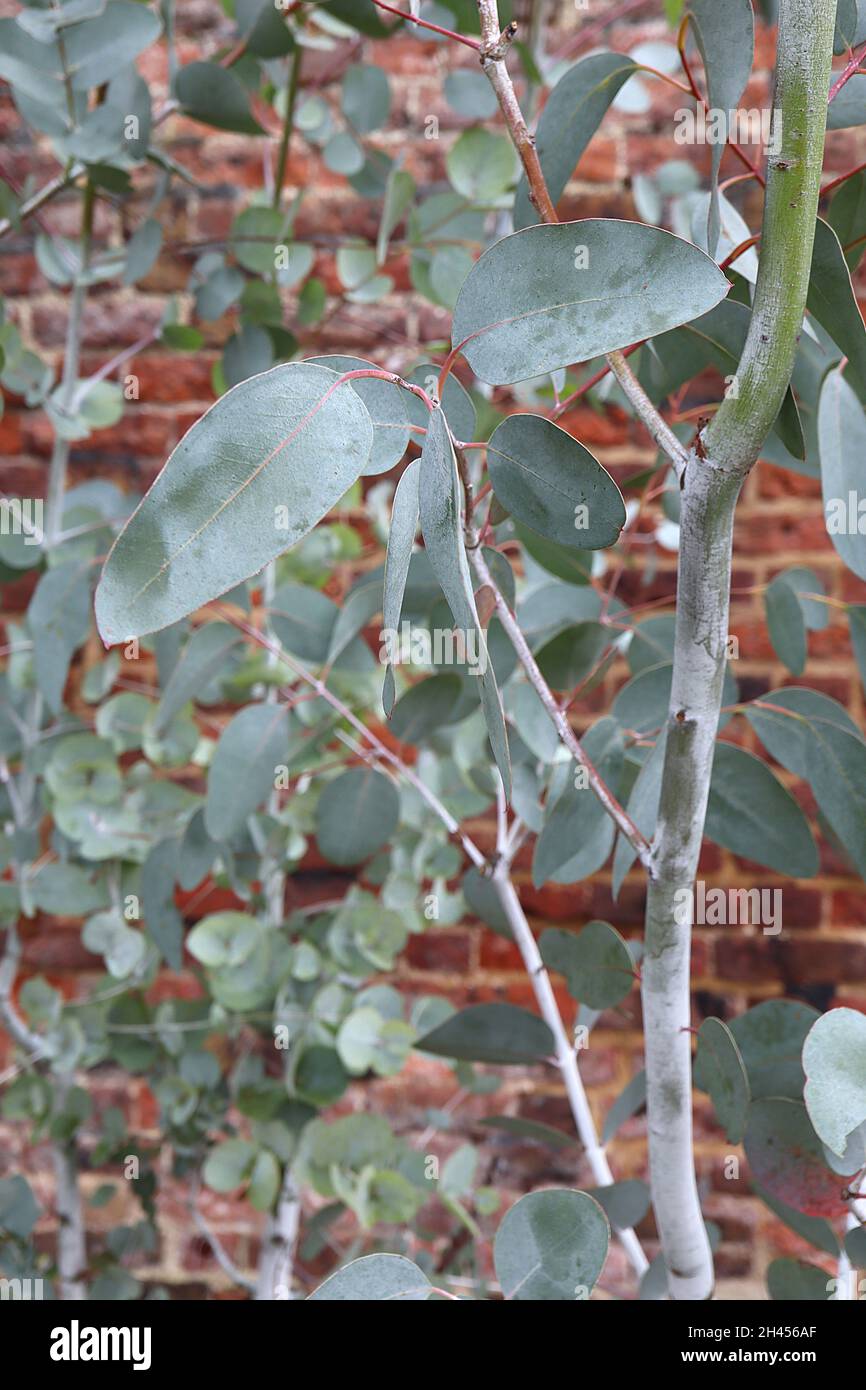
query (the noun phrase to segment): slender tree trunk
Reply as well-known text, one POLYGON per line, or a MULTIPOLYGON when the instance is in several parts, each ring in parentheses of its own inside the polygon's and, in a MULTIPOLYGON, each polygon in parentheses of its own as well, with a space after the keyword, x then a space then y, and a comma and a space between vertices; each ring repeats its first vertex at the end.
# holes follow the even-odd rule
POLYGON ((659 814, 650 867, 642 985, 647 1062, 649 1146, 652 1195, 673 1299, 710 1299, 714 1271, 697 1190, 692 1147, 690 1013, 689 978, 691 911, 682 912, 678 890, 693 890, 705 820, 725 666, 734 510, 742 485, 775 419, 791 377, 807 296, 823 152, 835 16, 835 0, 781 0, 774 110, 782 150, 771 158, 768 174, 760 268, 750 329, 737 376, 737 393, 725 401, 707 434, 702 453, 691 454, 682 477, 681 531, 674 666, 659 814))
POLYGON ((295 1246, 297 1238, 300 1219, 300 1204, 287 1166, 275 1211, 268 1219, 263 1237, 262 1250, 259 1265, 256 1301, 284 1300, 291 1297, 295 1246))

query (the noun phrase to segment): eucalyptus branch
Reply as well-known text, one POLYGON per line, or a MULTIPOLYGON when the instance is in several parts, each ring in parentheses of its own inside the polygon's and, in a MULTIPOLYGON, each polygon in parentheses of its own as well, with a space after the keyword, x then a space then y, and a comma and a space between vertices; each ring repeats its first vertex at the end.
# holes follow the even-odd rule
MULTIPOLYGON (((558 219, 536 149, 534 137, 529 132, 505 62, 503 41, 510 32, 500 33, 498 10, 498 0, 476 0, 480 15, 483 46, 481 64, 495 92, 511 138, 522 164, 526 176, 530 200, 544 223, 556 223, 558 219)), ((654 439, 668 455, 679 471, 685 466, 686 452, 646 394, 628 365, 622 352, 614 352, 607 355, 607 364, 654 439)))
MULTIPOLYGON (((576 1053, 563 1023, 552 986, 533 934, 525 916, 506 864, 500 862, 495 869, 491 879, 519 950, 542 1016, 554 1038, 554 1055, 564 1083, 575 1126, 596 1184, 604 1188, 615 1182, 604 1147, 600 1144, 593 1116, 579 1070, 576 1053)), ((634 1231, 629 1228, 616 1231, 636 1274, 641 1277, 648 1267, 648 1260, 634 1231)))
POLYGON ((623 391, 659 448, 669 457, 680 477, 689 459, 689 452, 680 442, 652 403, 635 375, 629 367, 622 352, 609 353, 607 359, 610 369, 623 391))
POLYGON ((618 828, 634 849, 641 863, 648 867, 650 860, 650 846, 601 777, 557 702, 542 674, 524 635, 496 584, 479 548, 470 552, 472 564, 480 581, 492 591, 498 616, 533 687, 538 695, 562 742, 578 764, 585 769, 590 787, 618 828))
POLYGON ((330 690, 328 686, 295 657, 286 652, 278 642, 261 633, 230 610, 219 609, 220 615, 262 647, 274 653, 279 661, 288 667, 338 713, 374 748, 379 759, 395 769, 422 798, 453 837, 457 839, 474 865, 482 870, 488 868, 488 861, 483 853, 429 787, 389 748, 330 690))

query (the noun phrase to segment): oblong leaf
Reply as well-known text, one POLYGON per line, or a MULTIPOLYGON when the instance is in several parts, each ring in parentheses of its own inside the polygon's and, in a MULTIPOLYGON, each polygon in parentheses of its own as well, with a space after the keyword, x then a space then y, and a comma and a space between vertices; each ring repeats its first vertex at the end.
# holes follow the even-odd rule
POLYGON ((289 713, 285 706, 269 703, 251 704, 240 711, 224 729, 216 748, 209 773, 205 810, 205 824, 210 837, 223 842, 241 829, 248 816, 260 806, 274 788, 276 768, 287 761, 289 736, 289 713))
POLYGON ((718 743, 716 747, 705 828, 707 838, 741 856, 792 877, 813 877, 819 866, 818 852, 805 815, 791 794, 758 757, 732 744, 718 743))
POLYGON ((661 229, 627 221, 593 219, 570 223, 529 227, 498 242, 479 259, 463 285, 454 311, 453 338, 480 379, 495 385, 510 384, 630 345, 639 339, 661 333, 708 312, 730 290, 730 283, 711 259, 696 247, 661 229))
POLYGON ((525 1010, 509 1004, 490 1003, 471 1006, 454 1014, 443 1023, 419 1039, 414 1045, 418 1050, 461 1060, 508 1064, 526 1064, 540 1061, 551 1056, 554 1049, 553 1035, 543 1020, 525 1010))
POLYGON ((493 433, 487 448, 488 468, 496 497, 513 516, 553 542, 582 549, 598 549, 614 545, 626 521, 625 503, 614 480, 587 449, 563 429, 540 416, 517 413, 506 418, 493 433))
MULTIPOLYGON (((635 60, 627 55, 610 52, 599 52, 586 57, 565 72, 551 92, 538 123, 535 139, 541 166, 552 201, 556 203, 563 193, 572 173, 621 87, 638 69, 635 60)), ((516 230, 541 220, 530 200, 527 180, 523 174, 516 192, 513 217, 516 230)))
POLYGON ((366 466, 373 438, 369 414, 349 382, 334 386, 340 379, 325 368, 295 363, 274 368, 231 389, 187 432, 115 542, 104 567, 96 595, 96 620, 106 646, 168 626, 257 572, 303 537, 336 503, 366 466))

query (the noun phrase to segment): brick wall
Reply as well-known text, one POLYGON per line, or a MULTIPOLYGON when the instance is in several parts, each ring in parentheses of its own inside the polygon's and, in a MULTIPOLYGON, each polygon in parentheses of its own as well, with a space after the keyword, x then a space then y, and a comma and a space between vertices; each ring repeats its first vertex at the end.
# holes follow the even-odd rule
MULTIPOLYGON (((697 929, 694 956, 695 1024, 708 1013, 728 1017, 761 1000, 782 995, 866 1008, 866 903, 862 886, 825 847, 818 878, 785 886, 785 927, 777 938, 744 928, 697 929)), ((136 289, 95 288, 85 315, 83 370, 94 370, 157 323, 167 295, 182 291, 195 247, 225 235, 244 198, 261 180, 260 144, 246 137, 212 132, 176 116, 161 131, 170 151, 202 182, 201 192, 179 183, 165 212, 166 247, 156 270, 136 289)), ((734 672, 747 699, 787 682, 768 642, 758 586, 794 563, 812 566, 833 598, 865 601, 864 588, 840 567, 825 535, 818 484, 763 464, 749 479, 738 514, 731 631, 740 641, 734 672)), ((210 370, 231 327, 228 320, 207 326, 206 350, 188 358, 151 347, 127 366, 140 378, 140 395, 119 424, 73 450, 72 481, 105 476, 137 490, 149 484, 176 442, 211 401, 210 370)), ((400 153, 421 187, 443 179, 445 154, 461 126, 439 94, 448 67, 473 61, 470 52, 402 35, 345 49, 344 60, 379 63, 391 76, 394 111, 381 143, 400 153), (441 139, 424 139, 424 120, 439 116, 441 139)), ((749 1196, 744 1163, 738 1180, 725 1177, 726 1146, 701 1096, 696 1099, 696 1144, 708 1215, 723 1229, 717 1264, 723 1296, 764 1297, 763 1269, 776 1254, 807 1254, 806 1248, 749 1196)), ((678 95, 657 85, 651 112, 629 119, 612 112, 579 167, 562 206, 563 216, 635 216, 629 177, 677 157, 694 158, 706 173, 709 149, 672 146, 672 117, 678 95)), ((470 921, 413 938, 395 977, 407 992, 440 992, 460 1002, 506 999, 533 1005, 516 949, 470 921)), ((448 315, 412 296, 405 261, 393 261, 394 293, 375 306, 331 306, 323 326, 297 332, 305 352, 362 353, 395 370, 414 365, 423 343, 448 337, 448 315)), ((298 139, 290 156, 287 184, 308 190, 296 224, 300 236, 314 233, 319 247, 316 269, 334 295, 338 289, 328 237, 349 231, 376 237, 376 210, 363 204, 298 139)), ((628 936, 641 934, 643 883, 632 875, 614 905, 607 872, 574 887, 532 888, 526 855, 517 863, 520 892, 534 928, 608 918, 628 936)), ((60 354, 66 314, 65 296, 46 283, 33 260, 33 223, 0 244, 0 287, 27 339, 42 352, 60 354)), ((166 1176, 161 1199, 161 1248, 146 1274, 173 1284, 177 1296, 197 1297, 226 1287, 206 1245, 190 1231, 180 1193, 166 1176)), ((455 1087, 448 1067, 415 1058, 400 1077, 356 1087, 348 1104, 385 1112, 407 1137, 426 1127, 425 1108, 446 1104, 455 1087)), ((642 1062, 637 999, 605 1017, 581 1063, 599 1119, 642 1062)), ((504 1136, 484 1142, 485 1180, 509 1195, 543 1183, 591 1184, 576 1147, 554 1156, 536 1144, 504 1136)), ((570 1129, 567 1107, 555 1078, 511 1072, 494 1102, 468 1099, 456 1110, 454 1130, 432 1142, 443 1156, 468 1134, 480 1143, 484 1132, 473 1126, 483 1112, 508 1110, 570 1129)), ((4 493, 43 494, 50 437, 45 418, 11 401, 0 424, 4 493)), ((72 992, 90 985, 93 959, 79 946, 76 924, 42 918, 25 930, 25 965, 72 992)), ((655 457, 645 433, 620 412, 582 406, 562 421, 617 475, 655 457)), ((599 40, 618 50, 667 34, 657 3, 628 6, 595 0, 588 17, 567 3, 555 5, 561 49, 578 53, 578 27, 627 10, 599 40)), ((863 694, 844 630, 836 623, 812 637, 805 681, 842 701, 863 724, 863 694)), ((25 137, 9 100, 0 102, 1 173, 38 182, 55 171, 51 158, 25 137)), ((185 0, 179 7, 180 61, 216 50, 230 32, 211 0, 185 0)), ((91 1077, 98 1105, 120 1104, 141 1131, 155 1133, 156 1108, 144 1082, 103 1071, 91 1077)), ((203 1208, 236 1260, 255 1260, 257 1221, 248 1209, 210 1193, 203 1208)), ((638 570, 625 573, 619 593, 629 602, 662 598, 675 592, 675 556, 659 549, 649 584, 638 570)), ((706 846, 701 873, 709 885, 782 884, 772 873, 746 868, 725 851, 706 846)), ((43 1151, 23 1152, 24 1135, 4 1126, 8 1172, 22 1167, 49 1205, 42 1227, 51 1240, 50 1185, 43 1151)), ((617 1177, 645 1176, 645 1126, 637 1119, 627 1125, 610 1153, 617 1177)), ((289 886, 295 903, 333 896, 346 882, 313 858, 289 886)), ((866 158, 859 131, 834 133, 828 138, 827 171, 841 172, 866 158)), ((607 708, 625 670, 617 665, 574 712, 581 728, 607 708)), ((759 32, 758 70, 742 105, 766 105, 774 36, 759 32)), ((46 226, 72 234, 78 212, 72 202, 56 202, 43 213, 46 226)), ((620 1251, 613 1247, 602 1285, 613 1291, 629 1286, 620 1251)), ((120 1198, 87 1218, 94 1235, 124 1218, 120 1198)), ((5 591, 6 617, 22 613, 33 583, 26 578, 5 591)), ((760 201, 753 185, 741 185, 735 193, 752 227, 760 224, 760 201)), ((312 55, 306 79, 326 92, 334 59, 312 55)), ((162 56, 147 56, 148 77, 165 84, 162 56)), ((158 987, 166 994, 190 988, 190 980, 168 977, 158 987)), ((114 235, 112 215, 100 207, 96 234, 114 235)), ((472 827, 481 845, 492 843, 491 824, 472 827)), ((336 572, 328 590, 338 597, 350 576, 336 572)), ((88 1192, 105 1179, 94 1171, 83 1178, 88 1192)), ((641 1233, 652 1248, 654 1233, 648 1222, 641 1233)), ((287 295, 287 323, 293 325, 293 299, 287 295)), ((15 12, 8 0, 0 0, 0 14, 15 12)))

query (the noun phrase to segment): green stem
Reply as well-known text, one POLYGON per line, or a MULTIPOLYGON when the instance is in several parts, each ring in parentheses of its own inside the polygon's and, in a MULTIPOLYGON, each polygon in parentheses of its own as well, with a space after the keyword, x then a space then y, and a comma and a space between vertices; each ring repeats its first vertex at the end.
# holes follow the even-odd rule
POLYGON ((275 174, 273 197, 273 208, 279 209, 281 201, 291 139, 294 127, 294 118, 300 79, 300 73, 303 54, 302 46, 297 42, 292 54, 286 102, 286 108, 275 174))
POLYGON ((781 4, 774 102, 775 124, 781 122, 781 151, 769 158, 760 263, 750 328, 736 376, 737 395, 728 395, 707 431, 706 449, 717 468, 749 471, 775 421, 791 379, 808 292, 823 159, 835 8, 834 0, 787 0, 781 4))

